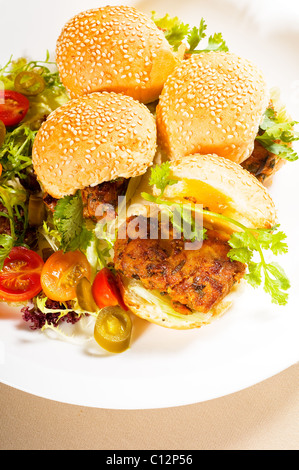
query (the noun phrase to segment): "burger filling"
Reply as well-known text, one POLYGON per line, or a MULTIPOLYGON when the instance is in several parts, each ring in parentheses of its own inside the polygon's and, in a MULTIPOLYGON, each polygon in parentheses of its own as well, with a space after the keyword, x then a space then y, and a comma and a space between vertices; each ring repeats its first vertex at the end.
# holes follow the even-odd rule
POLYGON ((253 152, 249 158, 242 163, 242 167, 251 173, 262 183, 273 174, 277 170, 276 166, 281 160, 280 158, 271 153, 265 148, 257 141, 255 141, 254 148, 253 152))
MULTIPOLYGON (((285 161, 274 154, 270 152, 257 141, 259 140, 255 140, 254 144, 254 148, 251 156, 242 163, 241 166, 252 174, 262 183, 263 183, 275 173, 281 166, 285 161)), ((272 110, 273 113, 277 114, 274 108, 272 101, 270 101, 268 109, 272 110)), ((260 127, 258 135, 262 135, 264 132, 260 127)))
POLYGON ((239 282, 245 274, 246 265, 236 261, 231 261, 227 255, 231 249, 224 235, 211 230, 206 231, 208 238, 198 245, 198 249, 186 250, 186 240, 182 237, 178 239, 177 234, 174 238, 174 230, 170 226, 168 240, 165 236, 166 227, 154 219, 145 219, 139 215, 140 227, 146 227, 146 234, 143 228, 138 234, 130 232, 130 223, 138 217, 133 217, 127 220, 127 224, 120 230, 120 237, 116 240, 114 257, 115 269, 126 278, 139 280, 146 289, 159 291, 162 295, 168 295, 171 300, 174 310, 182 314, 188 315, 197 312, 207 313, 221 301, 231 290, 235 283, 239 282), (154 224, 158 225, 158 239, 151 239, 149 235, 154 224))
MULTIPOLYGON (((125 195, 129 184, 130 179, 118 178, 117 180, 103 183, 93 187, 87 187, 81 191, 84 209, 83 210, 83 216, 87 219, 92 219, 95 223, 105 217, 111 220, 115 218, 116 209, 118 205, 118 198, 125 195)), ((44 202, 50 211, 54 212, 58 200, 47 194, 44 198, 44 202)))
POLYGON ((110 182, 105 182, 94 187, 88 187, 81 191, 83 200, 84 210, 83 214, 85 218, 94 220, 96 222, 105 216, 109 219, 115 219, 115 211, 118 205, 118 197, 125 196, 129 183, 129 179, 119 178, 117 180, 110 182))

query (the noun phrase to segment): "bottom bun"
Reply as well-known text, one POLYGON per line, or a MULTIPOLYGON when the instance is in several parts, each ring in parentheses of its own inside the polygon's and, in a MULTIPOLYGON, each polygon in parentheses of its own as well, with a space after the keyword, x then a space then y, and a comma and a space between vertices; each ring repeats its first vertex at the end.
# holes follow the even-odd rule
POLYGON ((137 316, 149 322, 165 328, 180 330, 196 329, 212 323, 216 319, 223 315, 233 304, 236 296, 243 284, 243 281, 235 285, 229 294, 215 307, 207 313, 195 312, 190 315, 184 315, 179 313, 174 310, 169 300, 156 292, 145 289, 139 281, 131 280, 122 277, 123 294, 125 303, 132 312, 137 316))

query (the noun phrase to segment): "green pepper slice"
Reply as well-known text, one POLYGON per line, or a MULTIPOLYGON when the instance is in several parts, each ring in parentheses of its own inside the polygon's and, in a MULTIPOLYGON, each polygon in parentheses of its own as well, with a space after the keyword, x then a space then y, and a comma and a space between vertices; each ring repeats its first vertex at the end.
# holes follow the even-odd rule
POLYGON ((34 195, 31 195, 29 199, 28 213, 28 217, 29 225, 31 226, 35 226, 37 227, 42 225, 45 215, 45 207, 43 199, 34 195))
POLYGON ((132 321, 130 315, 124 311, 119 307, 107 307, 102 309, 98 316, 95 327, 94 334, 95 339, 102 348, 111 353, 119 354, 127 350, 130 345, 132 333, 132 321))
POLYGON ((6 127, 2 121, 0 119, 0 147, 4 144, 6 135, 6 127))
POLYGON ((15 90, 20 93, 24 95, 30 96, 34 96, 38 95, 44 91, 45 87, 45 82, 42 76, 35 72, 29 71, 23 71, 16 76, 14 83, 15 90))
POLYGON ((98 308, 94 300, 92 292, 92 287, 90 281, 85 277, 81 279, 77 285, 76 290, 76 294, 78 302, 79 305, 81 309, 87 312, 94 313, 98 311, 98 308))

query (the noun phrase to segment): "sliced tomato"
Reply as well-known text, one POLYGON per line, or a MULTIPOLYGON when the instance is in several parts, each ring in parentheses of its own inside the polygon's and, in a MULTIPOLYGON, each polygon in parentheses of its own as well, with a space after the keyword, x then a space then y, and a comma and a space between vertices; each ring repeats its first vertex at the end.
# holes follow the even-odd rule
POLYGON ((27 97, 15 91, 5 90, 4 93, 4 103, 0 103, 0 119, 4 124, 4 125, 9 127, 14 126, 20 123, 25 117, 29 109, 30 103, 27 97))
POLYGON ((24 247, 14 247, 11 251, 9 256, 5 260, 3 268, 0 274, 0 299, 10 302, 22 302, 30 300, 40 293, 42 289, 41 284, 41 274, 44 264, 42 258, 36 253, 24 247))
POLYGON ((92 287, 92 291, 94 299, 98 307, 101 308, 119 305, 124 311, 129 311, 124 302, 118 285, 117 280, 113 274, 108 268, 103 268, 97 275, 95 279, 92 287))
POLYGON ((63 253, 62 251, 58 251, 51 256, 46 262, 43 269, 41 279, 42 288, 46 296, 53 301, 63 302, 72 300, 76 298, 76 288, 81 279, 85 277, 90 281, 91 275, 91 267, 85 255, 79 251, 63 253))

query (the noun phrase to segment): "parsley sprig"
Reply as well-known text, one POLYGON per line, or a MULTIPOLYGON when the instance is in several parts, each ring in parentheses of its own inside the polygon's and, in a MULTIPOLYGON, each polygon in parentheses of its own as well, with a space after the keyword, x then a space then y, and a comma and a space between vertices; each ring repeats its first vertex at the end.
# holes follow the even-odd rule
POLYGON ((260 135, 258 135, 256 139, 265 149, 281 158, 291 161, 298 160, 298 155, 294 149, 290 145, 290 143, 299 140, 299 132, 294 131, 294 126, 299 124, 299 122, 288 119, 289 118, 282 113, 278 114, 270 106, 266 111, 263 122, 260 126, 260 135))
MULTIPOLYGON (((288 294, 287 292, 290 287, 290 282, 283 268, 274 262, 266 262, 265 251, 269 251, 275 256, 287 253, 288 249, 286 242, 286 236, 282 231, 278 231, 279 225, 274 226, 270 229, 252 229, 233 219, 222 214, 215 213, 205 209, 193 205, 193 212, 208 216, 214 219, 221 220, 236 227, 236 231, 231 236, 228 242, 231 248, 228 257, 232 260, 238 261, 247 265, 249 271, 246 275, 246 279, 251 286, 255 288, 260 287, 264 280, 264 289, 271 297, 273 303, 280 305, 286 305, 288 300, 288 294)), ((178 211, 183 215, 184 208, 184 204, 165 200, 162 196, 165 192, 167 186, 175 184, 170 174, 170 165, 167 163, 153 168, 150 183, 160 189, 161 193, 158 197, 146 193, 142 193, 142 197, 148 201, 166 207, 168 211, 178 211)), ((204 229, 202 233, 202 238, 206 238, 206 232, 204 229)))
POLYGON ((170 45, 177 51, 183 41, 187 41, 188 47, 187 54, 198 54, 204 52, 216 51, 221 52, 219 51, 227 52, 228 48, 222 36, 222 33, 216 33, 208 38, 208 43, 204 49, 197 49, 200 42, 207 36, 206 34, 207 26, 204 19, 202 18, 198 27, 192 27, 188 24, 183 23, 178 17, 172 17, 168 14, 161 18, 156 18, 156 13, 152 11, 152 19, 155 23, 163 32, 170 45))

